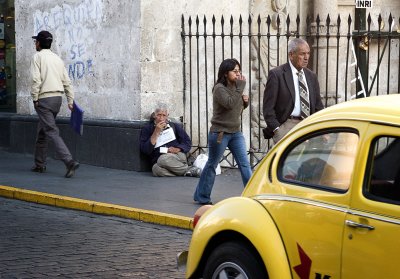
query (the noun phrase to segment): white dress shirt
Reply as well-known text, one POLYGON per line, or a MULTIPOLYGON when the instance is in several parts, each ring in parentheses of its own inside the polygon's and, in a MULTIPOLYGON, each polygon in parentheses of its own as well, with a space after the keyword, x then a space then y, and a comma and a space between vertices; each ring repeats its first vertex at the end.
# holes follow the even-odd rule
MULTIPOLYGON (((299 72, 293 65, 289 59, 290 68, 291 67, 294 85, 295 91, 295 97, 294 108, 291 114, 291 116, 300 117, 301 113, 300 99, 299 90, 299 82, 297 73, 299 72)), ((308 93, 309 91, 306 78, 303 70, 299 71, 303 73, 303 77, 305 82, 305 85, 307 88, 308 93)))

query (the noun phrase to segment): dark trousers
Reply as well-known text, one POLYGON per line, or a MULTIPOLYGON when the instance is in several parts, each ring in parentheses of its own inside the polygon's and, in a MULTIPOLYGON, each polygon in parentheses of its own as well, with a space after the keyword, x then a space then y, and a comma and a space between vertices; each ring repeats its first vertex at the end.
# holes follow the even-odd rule
POLYGON ((39 99, 37 106, 35 107, 39 120, 35 147, 34 158, 36 166, 42 167, 46 165, 47 152, 48 148, 48 143, 50 139, 55 147, 56 154, 56 158, 61 160, 67 165, 72 159, 72 157, 69 150, 62 139, 59 134, 59 130, 55 122, 57 114, 58 114, 62 103, 62 99, 61 95, 56 97, 51 97, 39 99))

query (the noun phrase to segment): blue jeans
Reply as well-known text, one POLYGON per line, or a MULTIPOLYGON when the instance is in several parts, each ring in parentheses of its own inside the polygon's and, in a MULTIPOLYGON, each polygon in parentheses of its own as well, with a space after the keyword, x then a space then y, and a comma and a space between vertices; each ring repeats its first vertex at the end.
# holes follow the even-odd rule
POLYGON ((246 185, 252 174, 252 172, 246 151, 246 147, 245 140, 241 132, 231 133, 224 133, 221 143, 217 143, 218 132, 210 132, 208 141, 209 149, 208 160, 204 167, 198 184, 194 194, 194 200, 200 203, 206 203, 211 201, 210 198, 216 174, 215 170, 223 156, 226 147, 228 147, 238 165, 244 186, 246 185))

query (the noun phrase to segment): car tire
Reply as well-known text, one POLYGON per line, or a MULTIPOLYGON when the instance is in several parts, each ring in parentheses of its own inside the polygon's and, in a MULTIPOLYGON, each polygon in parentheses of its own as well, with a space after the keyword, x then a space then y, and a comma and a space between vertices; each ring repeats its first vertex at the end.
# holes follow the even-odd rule
POLYGON ((268 278, 267 274, 263 265, 253 251, 244 244, 239 242, 227 242, 218 246, 211 254, 206 263, 203 276, 204 279, 234 278, 238 278, 241 274, 241 278, 253 279, 268 278))

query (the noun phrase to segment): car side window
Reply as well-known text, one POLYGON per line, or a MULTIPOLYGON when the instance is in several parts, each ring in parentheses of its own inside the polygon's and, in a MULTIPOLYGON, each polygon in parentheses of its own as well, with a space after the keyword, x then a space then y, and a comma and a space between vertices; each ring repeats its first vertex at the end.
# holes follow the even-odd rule
POLYGON ((349 188, 354 165, 358 141, 359 139, 357 134, 353 132, 338 131, 315 135, 315 136, 302 141, 289 149, 284 157, 279 169, 278 176, 281 180, 306 186, 317 187, 334 190, 345 191, 349 188))
POLYGON ((370 198, 375 200, 398 204, 400 203, 400 138, 394 137, 379 137, 372 142, 369 158, 370 171, 366 173, 366 179, 364 190, 365 195, 370 198))

